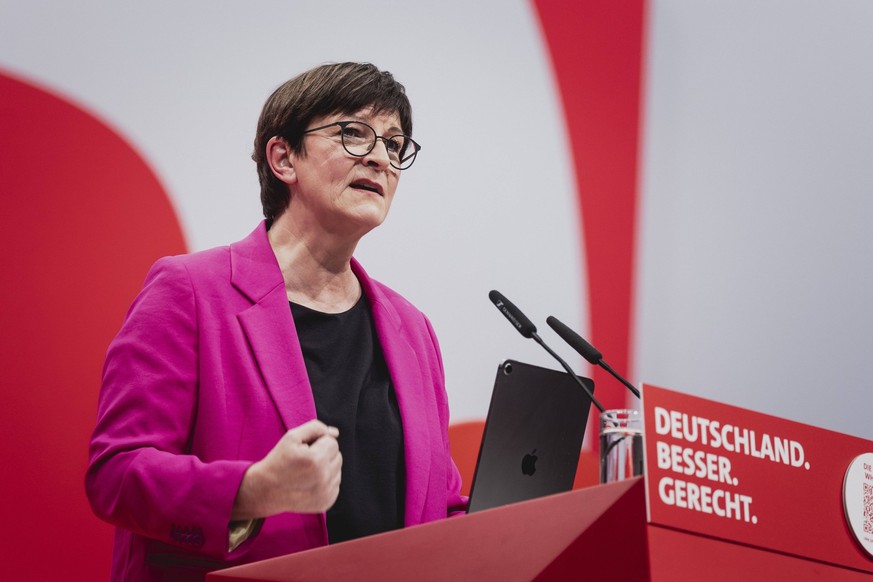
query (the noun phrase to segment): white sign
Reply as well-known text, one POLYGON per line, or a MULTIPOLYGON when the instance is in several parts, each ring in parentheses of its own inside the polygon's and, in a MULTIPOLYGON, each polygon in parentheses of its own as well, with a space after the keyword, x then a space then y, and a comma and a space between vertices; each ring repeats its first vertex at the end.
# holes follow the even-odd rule
POLYGON ((873 453, 865 453, 853 459, 848 468, 844 479, 843 494, 844 510, 849 527, 858 543, 869 556, 873 557, 873 453))

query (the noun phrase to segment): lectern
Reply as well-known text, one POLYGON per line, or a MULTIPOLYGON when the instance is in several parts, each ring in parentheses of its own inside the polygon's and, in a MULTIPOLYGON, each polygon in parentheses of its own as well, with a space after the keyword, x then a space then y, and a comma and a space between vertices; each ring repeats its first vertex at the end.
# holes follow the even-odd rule
POLYGON ((873 457, 873 442, 646 385, 643 400, 646 476, 614 484, 601 485, 211 573, 207 579, 213 582, 247 581, 413 580, 418 581, 470 580, 521 581, 569 580, 688 581, 784 580, 873 581, 873 530, 873 493, 873 470, 864 471, 864 460, 873 457), (861 510, 854 522, 849 514, 861 510))

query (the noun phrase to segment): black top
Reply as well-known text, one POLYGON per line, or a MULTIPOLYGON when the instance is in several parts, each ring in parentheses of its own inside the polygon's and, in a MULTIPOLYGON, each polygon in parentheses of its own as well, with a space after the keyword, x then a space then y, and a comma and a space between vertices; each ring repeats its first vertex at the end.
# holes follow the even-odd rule
POLYGON ((398 405, 367 301, 363 295, 354 307, 344 313, 325 314, 291 302, 291 308, 314 397, 318 419, 339 429, 339 448, 343 458, 341 484, 337 501, 327 512, 327 525, 330 544, 400 528, 404 522, 405 476, 402 427, 398 405))

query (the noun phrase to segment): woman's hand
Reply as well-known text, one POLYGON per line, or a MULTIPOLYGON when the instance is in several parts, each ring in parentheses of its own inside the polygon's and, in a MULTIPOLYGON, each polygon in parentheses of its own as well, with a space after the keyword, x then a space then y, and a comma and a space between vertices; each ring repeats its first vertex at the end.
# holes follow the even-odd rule
POLYGON ((317 420, 312 420, 286 432, 276 445, 262 460, 255 463, 245 473, 234 503, 231 519, 235 521, 266 517, 284 512, 317 513, 325 511, 333 505, 338 495, 341 477, 342 458, 339 449, 337 439, 339 432, 337 428, 328 426, 317 420))

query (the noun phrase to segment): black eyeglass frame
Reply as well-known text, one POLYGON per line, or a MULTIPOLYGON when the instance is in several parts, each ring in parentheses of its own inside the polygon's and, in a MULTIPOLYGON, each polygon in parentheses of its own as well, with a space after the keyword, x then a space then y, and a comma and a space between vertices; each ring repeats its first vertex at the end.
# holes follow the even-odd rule
POLYGON ((369 154, 375 147, 378 140, 382 140, 388 149, 388 140, 398 137, 401 137, 408 142, 407 149, 412 145, 413 152, 399 161, 400 165, 396 165, 391 161, 389 155, 389 164, 394 168, 400 171, 408 170, 414 162, 417 155, 421 149, 421 145, 416 142, 413 138, 404 134, 396 134, 389 136, 379 136, 376 132, 374 128, 365 122, 353 120, 339 121, 304 131, 302 135, 329 128, 335 126, 340 126, 342 131, 350 124, 359 124, 369 128, 375 137, 369 149, 364 154, 358 154, 351 152, 345 142, 345 136, 344 131, 340 132, 341 142, 346 152, 355 157, 363 157, 369 154), (412 161, 405 167, 400 167, 403 163, 412 157, 412 161))

